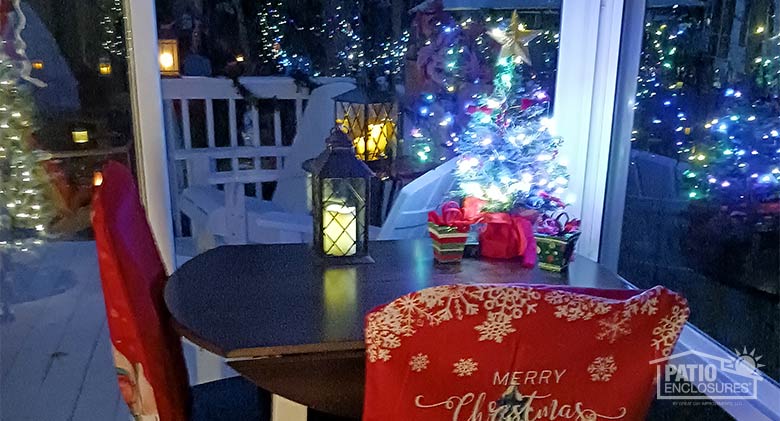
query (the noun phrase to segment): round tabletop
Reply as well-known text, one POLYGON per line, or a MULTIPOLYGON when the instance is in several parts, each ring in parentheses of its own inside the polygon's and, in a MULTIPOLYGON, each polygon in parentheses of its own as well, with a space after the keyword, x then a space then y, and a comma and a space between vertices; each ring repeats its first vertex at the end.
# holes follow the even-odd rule
POLYGON ((553 284, 616 289, 625 288, 621 278, 592 261, 579 255, 569 267, 568 275, 521 268, 518 261, 467 259, 456 265, 434 265, 432 257, 432 247, 429 239, 371 242, 368 248, 376 263, 353 266, 326 266, 316 260, 309 244, 223 246, 204 253, 187 262, 170 277, 165 289, 165 300, 179 332, 203 348, 227 358, 237 358, 355 350, 363 350, 363 319, 369 311, 402 295, 431 286, 458 283, 510 283, 553 284))

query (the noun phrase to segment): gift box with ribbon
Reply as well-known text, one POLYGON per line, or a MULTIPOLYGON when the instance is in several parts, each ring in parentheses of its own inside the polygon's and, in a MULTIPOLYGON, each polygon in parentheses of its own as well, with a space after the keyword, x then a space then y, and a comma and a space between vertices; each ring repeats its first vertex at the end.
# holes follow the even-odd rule
POLYGON ((485 204, 483 200, 471 197, 464 198, 463 208, 465 219, 482 224, 479 235, 480 256, 489 258, 502 259, 510 259, 519 258, 523 267, 531 268, 535 266, 537 257, 536 250, 536 244, 533 232, 533 224, 539 214, 532 210, 515 213, 499 212, 481 212, 485 204))
POLYGON ((547 215, 543 216, 537 226, 535 237, 537 246, 536 249, 538 256, 538 265, 541 269, 550 271, 559 272, 564 271, 568 266, 572 259, 576 243, 580 235, 580 220, 576 219, 570 219, 567 213, 561 212, 554 217, 547 215))
POLYGON ((434 259, 440 263, 456 263, 461 261, 463 257, 465 246, 469 233, 471 222, 465 219, 463 212, 459 205, 455 202, 448 202, 442 205, 441 214, 431 211, 428 215, 428 221, 429 233, 433 241, 434 259))

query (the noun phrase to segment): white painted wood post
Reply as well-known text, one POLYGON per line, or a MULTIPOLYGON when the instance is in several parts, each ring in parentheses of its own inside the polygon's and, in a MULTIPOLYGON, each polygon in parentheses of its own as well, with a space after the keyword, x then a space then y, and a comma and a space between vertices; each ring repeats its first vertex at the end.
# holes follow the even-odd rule
POLYGON ((175 256, 167 156, 167 150, 165 142, 162 100, 158 59, 158 46, 155 7, 154 0, 124 0, 127 48, 129 59, 129 75, 135 142, 139 180, 139 185, 149 221, 163 260, 169 273, 175 269, 175 256))
POLYGON ((201 384, 224 379, 223 370, 224 360, 223 358, 195 345, 192 345, 196 347, 196 380, 197 384, 201 384))
POLYGON ((227 236, 225 239, 228 244, 246 244, 248 239, 246 202, 245 189, 244 184, 240 182, 232 182, 224 184, 225 204, 225 223, 227 230, 227 236))
POLYGON ((307 407, 275 394, 272 397, 272 406, 271 411, 272 421, 307 421, 307 407))
POLYGON ((169 187, 173 192, 172 199, 172 212, 174 228, 174 238, 182 236, 182 224, 178 193, 180 190, 176 164, 174 159, 175 155, 175 151, 179 137, 176 129, 178 126, 175 115, 173 100, 164 100, 163 106, 165 126, 165 135, 167 147, 168 159, 168 177, 169 187))

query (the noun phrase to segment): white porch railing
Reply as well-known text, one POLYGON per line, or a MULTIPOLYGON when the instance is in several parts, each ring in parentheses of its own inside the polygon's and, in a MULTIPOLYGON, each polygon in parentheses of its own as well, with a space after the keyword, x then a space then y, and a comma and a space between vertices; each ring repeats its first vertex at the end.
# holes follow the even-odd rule
MULTIPOLYGON (((193 186, 223 186, 225 190, 241 196, 247 184, 255 185, 258 197, 262 195, 262 183, 277 181, 284 166, 310 92, 288 77, 246 77, 239 80, 256 98, 261 99, 255 107, 241 96, 230 79, 218 78, 186 77, 174 79, 162 79, 162 88, 166 138, 169 161, 169 172, 172 194, 172 209, 176 237, 182 235, 180 196, 184 189, 193 186)), ((329 79, 320 81, 326 83, 336 81, 329 79)))

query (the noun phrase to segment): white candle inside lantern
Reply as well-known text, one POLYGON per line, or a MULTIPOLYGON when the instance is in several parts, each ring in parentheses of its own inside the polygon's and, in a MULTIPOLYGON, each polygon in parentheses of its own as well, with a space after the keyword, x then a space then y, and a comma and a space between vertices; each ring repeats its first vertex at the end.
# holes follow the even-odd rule
POLYGON ((395 129, 395 124, 391 121, 384 121, 375 123, 368 124, 368 141, 365 136, 357 137, 353 142, 358 156, 363 157, 367 151, 372 160, 377 159, 386 151, 389 141, 392 137, 395 129))
POLYGON ((325 206, 323 210, 323 250, 327 255, 336 256, 350 256, 356 254, 357 227, 356 208, 347 206, 340 204, 333 203, 325 206))

